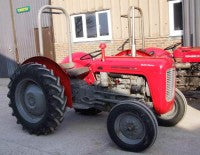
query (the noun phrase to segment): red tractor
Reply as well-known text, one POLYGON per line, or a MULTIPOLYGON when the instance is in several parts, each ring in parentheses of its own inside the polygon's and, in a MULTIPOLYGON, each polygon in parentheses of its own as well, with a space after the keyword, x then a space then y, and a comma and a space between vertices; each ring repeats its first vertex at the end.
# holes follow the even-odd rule
POLYGON ((198 99, 199 97, 198 93, 197 93, 200 89, 200 48, 198 47, 195 48, 191 47, 183 47, 175 48, 181 44, 182 43, 179 43, 175 44, 164 49, 167 50, 172 50, 172 59, 173 57, 176 63, 177 73, 177 82, 176 84, 179 89, 184 92, 185 96, 190 98, 194 98, 198 99))
MULTIPOLYGON (((40 48, 41 56, 33 57, 22 63, 12 76, 9 85, 9 91, 8 96, 10 100, 9 106, 13 109, 13 114, 16 118, 18 123, 22 125, 25 130, 32 134, 40 135, 52 133, 62 121, 64 117, 64 113, 67 107, 74 108, 78 113, 94 115, 104 111, 110 112, 107 119, 107 129, 111 138, 120 148, 131 151, 137 152, 142 151, 154 144, 157 134, 158 123, 167 126, 172 126, 178 123, 184 115, 187 103, 184 96, 179 90, 175 88, 175 81, 176 77, 174 60, 167 56, 153 57, 136 57, 132 48, 132 56, 105 56, 105 51, 106 45, 102 43, 99 50, 90 53, 82 52, 72 53, 70 34, 70 25, 68 25, 69 52, 67 57, 63 60, 61 66, 53 61, 43 56, 43 45, 41 21, 41 16, 45 9, 56 9, 61 11, 66 15, 67 23, 69 23, 69 16, 66 11, 62 7, 43 6, 39 12, 39 19, 38 23, 39 31, 40 48)), ((134 10, 132 7, 130 10, 134 10)))
MULTIPOLYGON (((176 72, 176 86, 188 97, 190 97, 199 98, 195 92, 200 90, 200 63, 199 65, 200 59, 200 48, 184 47, 180 47, 176 49, 176 47, 180 45, 182 43, 177 43, 175 44, 170 46, 164 49, 164 50, 160 48, 147 48, 144 50, 137 50, 137 56, 148 57, 164 57, 162 56, 170 57, 175 60, 176 72), (172 53, 168 52, 168 50, 172 50, 172 53)), ((131 54, 131 50, 125 50, 117 54, 117 56, 123 56, 127 55, 127 56, 131 54)))
MULTIPOLYGON (((164 57, 162 56, 170 57, 175 60, 176 70, 176 84, 177 88, 181 90, 187 96, 185 97, 194 98, 199 98, 198 93, 195 93, 200 90, 200 47, 177 47, 182 44, 181 43, 177 43, 168 47, 167 46, 164 50, 160 48, 148 48, 144 49, 145 44, 144 31, 144 24, 142 10, 139 8, 137 8, 141 14, 141 19, 142 39, 142 49, 136 51, 136 55, 138 56, 147 57, 164 57), (168 52, 168 51, 172 51, 173 52, 168 52)), ((126 56, 131 55, 131 46, 135 46, 134 39, 134 27, 132 27, 131 22, 131 18, 129 14, 128 18, 129 28, 129 39, 126 40, 122 46, 120 46, 118 50, 123 51, 119 53, 115 56, 126 56), (130 47, 130 49, 128 50, 124 50, 124 48, 127 43, 129 43, 130 47)), ((121 16, 124 17, 128 17, 126 16, 121 16)))
MULTIPOLYGON (((181 43, 177 43, 175 44, 170 46, 164 49, 165 50, 158 48, 149 48, 144 52, 148 53, 147 55, 155 57, 160 56, 166 55, 170 57, 175 60, 176 66, 176 73, 177 71, 176 80, 176 84, 177 88, 181 90, 185 95, 186 97, 190 98, 199 99, 198 91, 200 90, 200 48, 184 47, 175 48, 180 45, 181 45, 181 43), (169 53, 168 50, 172 50, 172 53, 169 53)), ((141 55, 141 51, 138 51, 138 55, 140 53, 141 55)))

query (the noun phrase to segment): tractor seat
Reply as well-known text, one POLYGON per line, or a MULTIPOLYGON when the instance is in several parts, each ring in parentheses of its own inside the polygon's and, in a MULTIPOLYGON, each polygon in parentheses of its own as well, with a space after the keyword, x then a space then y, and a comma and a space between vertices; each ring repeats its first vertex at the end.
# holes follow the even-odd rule
POLYGON ((82 67, 78 68, 68 69, 66 71, 69 75, 71 77, 79 77, 88 73, 89 73, 89 68, 87 67, 82 67))

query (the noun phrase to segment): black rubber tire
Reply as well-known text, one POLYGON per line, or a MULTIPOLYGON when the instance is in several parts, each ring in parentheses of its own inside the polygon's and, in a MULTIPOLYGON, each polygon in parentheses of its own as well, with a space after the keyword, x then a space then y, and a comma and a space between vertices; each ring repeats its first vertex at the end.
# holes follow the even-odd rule
POLYGON ((158 124, 156 118, 153 113, 147 106, 140 102, 136 101, 124 101, 124 102, 113 107, 110 112, 107 121, 107 129, 109 134, 111 138, 115 143, 117 145, 122 149, 134 152, 140 152, 148 148, 153 145, 157 137, 158 124), (115 122, 120 115, 124 113, 130 113, 134 115, 142 123, 144 127, 144 131, 143 133, 144 135, 142 139, 138 142, 134 144, 127 143, 124 141, 120 139, 115 130, 115 122))
POLYGON ((27 130, 30 134, 43 135, 49 134, 49 133, 53 132, 56 128, 62 121, 64 117, 64 113, 66 109, 66 102, 67 98, 64 94, 64 88, 60 83, 60 79, 54 75, 52 70, 47 69, 45 65, 38 64, 34 63, 31 63, 20 66, 10 78, 11 80, 8 86, 9 90, 8 95, 7 95, 10 100, 9 106, 11 107, 13 111, 12 115, 16 117, 17 121, 17 123, 22 125, 23 129, 27 130), (16 88, 20 81, 27 78, 28 78, 37 83, 41 88, 45 96, 45 101, 46 107, 44 115, 41 119, 41 120, 35 123, 30 122, 24 119, 22 115, 20 113, 16 105, 15 96, 15 94, 16 88))
POLYGON ((83 115, 88 115, 93 116, 91 115, 96 115, 102 112, 102 111, 94 108, 84 109, 82 109, 74 108, 75 112, 79 113, 83 115))
POLYGON ((185 114, 187 110, 187 101, 185 97, 181 91, 177 89, 176 90, 174 106, 175 109, 171 109, 174 111, 171 111, 163 115, 157 115, 158 124, 161 126, 169 127, 174 126, 181 121, 185 114))

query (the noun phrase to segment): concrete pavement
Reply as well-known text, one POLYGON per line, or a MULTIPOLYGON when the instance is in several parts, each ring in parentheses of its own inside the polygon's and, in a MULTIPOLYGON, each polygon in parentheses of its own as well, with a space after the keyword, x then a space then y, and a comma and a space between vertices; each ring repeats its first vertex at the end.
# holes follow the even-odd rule
MULTIPOLYGON (((11 116, 11 110, 8 106, 8 100, 6 96, 8 90, 6 86, 9 80, 6 79, 0 79, 0 155, 13 155, 28 155, 26 154, 35 155, 60 155, 64 154, 69 155, 77 155, 81 154, 97 155, 99 154, 108 155, 134 154, 134 153, 123 151, 118 148, 111 140, 107 132, 106 125, 107 113, 102 113, 96 116, 84 116, 77 114, 72 110, 67 110, 63 123, 58 127, 57 131, 53 134, 45 136, 41 136, 29 135, 27 132, 23 131, 21 126, 16 124, 16 119, 11 116)), ((187 113, 185 117, 177 126, 169 128, 163 127, 159 127, 159 131, 157 139, 154 145, 149 149, 141 154, 159 154, 163 155, 170 154, 182 154, 180 155, 192 154, 190 155, 200 154, 200 104, 193 102, 188 108, 187 113)))

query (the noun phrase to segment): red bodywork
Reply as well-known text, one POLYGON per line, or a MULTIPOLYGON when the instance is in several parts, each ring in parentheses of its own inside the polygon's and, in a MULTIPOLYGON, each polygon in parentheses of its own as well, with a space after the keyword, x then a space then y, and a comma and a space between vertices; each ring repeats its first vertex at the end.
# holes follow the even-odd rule
MULTIPOLYGON (((168 69, 172 68, 174 63, 172 59, 167 56, 163 56, 163 54, 161 51, 157 50, 157 54, 160 52, 161 57, 151 57, 144 53, 138 51, 138 56, 134 58, 126 55, 126 51, 121 52, 116 56, 105 56, 103 53, 102 58, 84 60, 80 60, 80 57, 86 54, 85 52, 78 52, 73 54, 73 61, 75 65, 75 68, 84 67, 88 67, 90 72, 82 77, 83 81, 84 80, 90 85, 94 84, 95 80, 95 74, 100 72, 104 72, 124 74, 130 74, 139 75, 145 77, 148 83, 153 102, 155 112, 158 114, 163 114, 171 110, 174 102, 174 99, 168 102, 166 100, 166 73, 168 69)), ((67 97, 67 106, 72 108, 72 98, 70 82, 69 76, 65 70, 61 68, 58 64, 51 60, 47 58, 43 57, 34 57, 25 61, 24 63, 30 63, 32 62, 46 65, 47 68, 53 70, 56 76, 60 77, 61 84, 65 87, 65 94, 67 97)), ((68 56, 63 60, 62 64, 68 63, 68 56)), ((151 51, 152 49, 147 50, 151 51)))
MULTIPOLYGON (((168 57, 156 58, 147 56, 145 59, 143 56, 139 56, 134 58, 129 56, 123 55, 119 56, 106 56, 101 58, 84 60, 80 60, 80 57, 87 54, 83 52, 73 53, 73 62, 75 63, 75 67, 89 67, 90 71, 88 74, 83 77, 82 78, 90 85, 94 84, 95 80, 95 74, 101 72, 107 72, 112 73, 141 75, 141 76, 145 77, 149 85, 150 91, 152 98, 155 112, 159 114, 163 114, 171 110, 174 102, 174 100, 172 100, 168 102, 166 100, 166 73, 168 69, 172 68, 172 67, 174 63, 172 59, 168 57), (103 58, 106 60, 102 61, 102 59, 103 58)), ((68 63, 68 57, 67 57, 63 60, 62 64, 68 63)), ((121 53, 126 53, 126 50, 121 53)))
POLYGON ((177 62, 188 63, 186 62, 196 63, 194 62, 199 63, 200 61, 200 47, 195 48, 189 47, 180 47, 176 49, 176 51, 175 49, 173 53, 174 57, 177 62))

